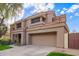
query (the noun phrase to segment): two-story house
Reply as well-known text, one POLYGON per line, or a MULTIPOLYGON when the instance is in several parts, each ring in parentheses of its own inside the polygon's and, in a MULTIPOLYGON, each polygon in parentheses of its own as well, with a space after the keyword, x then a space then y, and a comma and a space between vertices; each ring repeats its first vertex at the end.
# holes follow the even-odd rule
POLYGON ((30 16, 26 18, 16 22, 13 24, 11 24, 11 30, 10 28, 11 38, 14 43, 18 43, 22 45, 37 45, 40 46, 38 45, 46 46, 50 46, 63 48, 67 48, 68 46, 68 34, 67 34, 69 31, 68 27, 66 23, 66 15, 64 15, 56 16, 54 11, 49 11, 45 12, 41 12, 34 15, 30 16))

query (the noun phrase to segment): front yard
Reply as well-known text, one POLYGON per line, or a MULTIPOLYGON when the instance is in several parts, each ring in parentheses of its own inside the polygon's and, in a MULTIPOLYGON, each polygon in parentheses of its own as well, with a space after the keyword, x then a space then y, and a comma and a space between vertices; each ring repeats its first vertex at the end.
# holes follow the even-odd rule
POLYGON ((0 45, 0 51, 12 48, 11 46, 7 45, 0 45))
POLYGON ((11 45, 11 39, 9 37, 3 36, 1 37, 0 38, 0 51, 12 48, 10 45, 11 45))

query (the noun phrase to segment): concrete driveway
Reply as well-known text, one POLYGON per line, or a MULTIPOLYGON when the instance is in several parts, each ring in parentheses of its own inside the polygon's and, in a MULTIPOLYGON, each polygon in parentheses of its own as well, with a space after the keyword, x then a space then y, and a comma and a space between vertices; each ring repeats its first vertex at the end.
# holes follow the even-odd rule
POLYGON ((22 46, 18 47, 18 45, 16 48, 16 46, 13 48, 1 51, 0 52, 0 56, 45 56, 50 52, 55 50, 56 48, 55 47, 43 46, 39 46, 29 45, 25 45, 27 46, 22 46))

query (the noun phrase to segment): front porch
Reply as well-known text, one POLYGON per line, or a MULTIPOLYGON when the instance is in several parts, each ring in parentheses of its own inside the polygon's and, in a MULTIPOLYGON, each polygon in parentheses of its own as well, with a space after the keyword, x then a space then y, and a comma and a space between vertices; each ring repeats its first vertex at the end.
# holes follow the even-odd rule
POLYGON ((14 44, 19 46, 24 45, 26 44, 25 37, 24 33, 22 32, 15 32, 11 34, 11 40, 13 43, 14 44))

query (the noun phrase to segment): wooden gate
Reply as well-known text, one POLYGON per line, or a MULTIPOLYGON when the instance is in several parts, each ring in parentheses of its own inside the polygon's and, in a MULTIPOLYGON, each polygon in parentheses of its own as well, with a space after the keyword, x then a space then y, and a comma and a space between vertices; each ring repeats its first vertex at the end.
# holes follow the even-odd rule
POLYGON ((69 36, 69 48, 75 49, 79 49, 79 33, 70 33, 69 36))

